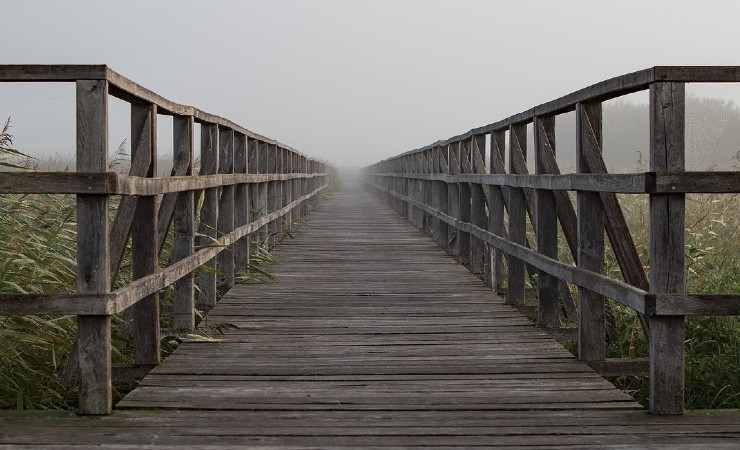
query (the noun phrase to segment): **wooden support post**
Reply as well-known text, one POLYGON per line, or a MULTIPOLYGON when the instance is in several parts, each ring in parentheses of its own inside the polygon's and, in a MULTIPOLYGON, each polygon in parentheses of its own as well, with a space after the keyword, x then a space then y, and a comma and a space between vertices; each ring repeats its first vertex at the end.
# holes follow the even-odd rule
MULTIPOLYGON (((174 230, 173 261, 177 262, 192 255, 194 251, 194 191, 185 191, 177 194, 173 223, 174 230)), ((194 276, 192 272, 175 282, 174 286, 173 325, 175 330, 192 330, 195 326, 195 303, 194 276)), ((193 175, 193 139, 194 119, 190 116, 173 116, 173 137, 174 159, 178 161, 184 161, 185 169, 184 175, 193 175)))
MULTIPOLYGON (((253 221, 259 218, 258 216, 262 209, 260 202, 259 191, 260 183, 254 183, 249 185, 249 221, 253 221)), ((259 166, 259 142, 253 139, 248 139, 248 151, 247 172, 250 174, 257 174, 259 166)), ((259 231, 253 233, 249 236, 250 242, 250 246, 259 244, 259 231)))
MULTIPOLYGON (((509 187, 509 240, 520 245, 525 245, 526 239, 526 200, 523 188, 509 187)), ((525 284, 525 265, 523 261, 513 257, 509 257, 508 266, 508 286, 506 296, 506 303, 520 305, 524 304, 525 284)), ((509 149, 510 153, 509 160, 509 173, 517 173, 514 163, 515 159, 514 153, 518 152, 526 157, 526 124, 511 125, 509 131, 509 149)))
MULTIPOLYGON (((268 144, 265 142, 259 142, 258 149, 258 158, 259 168, 257 173, 261 174, 265 174, 269 173, 268 168, 268 155, 270 151, 268 144)), ((266 182, 258 183, 259 189, 259 202, 261 214, 259 214, 259 218, 268 214, 269 210, 268 197, 270 183, 266 182)), ((268 225, 261 227, 257 234, 258 243, 269 245, 268 233, 269 235, 268 225)))
MULTIPOLYGON (((461 222, 470 223, 471 219, 471 188, 469 183, 458 183, 458 193, 459 197, 458 212, 458 218, 461 222)), ((469 233, 458 231, 458 243, 457 252, 460 264, 470 269, 471 261, 471 237, 469 233)), ((464 140, 459 143, 458 150, 458 160, 459 166, 458 173, 472 173, 470 141, 464 140)))
MULTIPOLYGON (((596 192, 577 191, 577 267, 600 274, 604 273, 604 228, 603 223, 604 213, 600 195, 596 192)), ((598 361, 605 359, 605 297, 587 289, 578 287, 578 355, 580 360, 589 361, 598 361)), ((602 106, 600 102, 594 103, 579 103, 576 107, 577 173, 591 173, 586 156, 589 151, 601 152, 602 144, 602 106)))
MULTIPOLYGON (((204 191, 204 198, 200 213, 199 235, 197 242, 198 247, 201 248, 213 245, 217 237, 218 217, 218 188, 211 188, 204 191)), ((216 124, 204 123, 201 126, 201 162, 200 175, 209 175, 218 173, 218 128, 216 124)), ((198 274, 198 279, 199 294, 197 304, 199 308, 206 309, 215 306, 217 297, 216 263, 215 258, 205 264, 198 274)))
MULTIPOLYGON (((290 190, 289 204, 300 197, 300 179, 294 179, 289 182, 290 190)), ((287 172, 293 174, 300 172, 299 155, 291 151, 289 153, 290 161, 290 165, 287 172)), ((290 218, 291 230, 301 218, 300 211, 300 207, 296 207, 291 210, 290 218)))
MULTIPOLYGON (((482 229, 487 229, 488 223, 486 211, 486 200, 482 184, 470 183, 471 195, 471 223, 476 226, 482 229)), ((478 174, 482 174, 486 173, 485 161, 486 139, 486 135, 477 135, 472 137, 471 155, 472 163, 472 172, 478 174)), ((480 278, 485 278, 485 254, 486 254, 484 241, 476 238, 472 238, 471 243, 471 272, 480 278)))
MULTIPOLYGON (((278 209, 278 198, 279 192, 278 187, 279 181, 272 181, 267 183, 267 208, 266 213, 268 214, 278 209)), ((267 151, 267 174, 274 174, 278 173, 278 155, 279 149, 276 145, 270 144, 267 151)), ((278 220, 274 219, 268 225, 268 248, 272 249, 275 245, 276 241, 275 238, 278 232, 278 220)))
MULTIPOLYGON (((78 353, 78 369, 80 385, 78 410, 80 414, 108 414, 112 411, 111 344, 111 316, 77 316, 78 328, 76 338, 78 353)), ((110 292, 108 209, 108 197, 104 195, 77 195, 77 293, 105 294, 110 292)), ((99 80, 86 80, 76 82, 76 103, 77 137, 76 170, 80 172, 107 172, 108 165, 108 82, 99 80)))
MULTIPOLYGON (((234 228, 234 185, 224 185, 219 196, 218 233, 218 238, 223 234, 230 233, 234 228)), ((235 269, 234 258, 234 251, 233 246, 228 246, 221 251, 217 257, 217 272, 218 288, 223 292, 228 291, 234 284, 235 269)), ((223 174, 234 174, 234 131, 223 127, 219 127, 219 162, 218 173, 223 174)))
MULTIPOLYGON (((535 226, 538 252, 553 259, 558 259, 557 211, 554 192, 546 189, 536 189, 536 222, 535 226)), ((544 271, 538 270, 537 284, 538 300, 538 325, 545 328, 557 328, 560 323, 558 307, 558 279, 544 271)), ((548 151, 555 155, 555 116, 535 116, 533 126, 534 130, 535 152, 535 166, 536 174, 547 174, 547 170, 544 162, 543 153, 548 151)))
MULTIPOLYGON (((311 192, 311 178, 304 178, 302 182, 302 187, 301 196, 305 195, 311 192)), ((306 174, 310 174, 308 158, 302 155, 300 156, 301 166, 301 172, 306 174)), ((304 201, 301 205, 301 215, 305 217, 308 213, 308 201, 304 201)))
MULTIPOLYGON (((489 230, 494 234, 500 237, 507 237, 504 228, 505 200, 505 192, 503 188, 498 186, 490 186, 489 196, 490 200, 489 209, 489 230)), ((494 131, 491 135, 491 173, 498 174, 506 173, 505 162, 505 131, 494 131)), ((491 251, 490 264, 491 288, 498 293, 502 293, 505 279, 504 266, 504 252, 492 247, 491 251)))
MULTIPOLYGON (((248 224, 250 211, 249 206, 249 185, 244 182, 235 186, 234 203, 235 203, 234 220, 234 227, 240 227, 248 224)), ((234 168, 233 172, 241 174, 247 173, 247 136, 240 133, 235 133, 234 138, 234 168)), ((238 240, 234 246, 235 271, 242 273, 247 271, 249 256, 249 237, 245 236, 238 240)))
MULTIPOLYGON (((456 143, 443 147, 442 151, 446 164, 447 174, 455 175, 459 173, 458 148, 460 144, 456 143)), ((447 210, 450 217, 457 219, 459 215, 459 192, 457 183, 447 183, 447 195, 448 203, 447 210)), ((455 259, 459 261, 458 254, 458 242, 459 232, 455 226, 448 226, 448 233, 447 250, 455 259)))
MULTIPOLYGON (((275 210, 280 210, 285 204, 286 197, 285 192, 286 186, 285 181, 281 180, 281 181, 276 182, 276 193, 275 210)), ((278 146, 276 149, 276 174, 285 174, 285 158, 286 150, 283 148, 278 146)), ((275 220, 276 243, 282 241, 284 236, 285 218, 284 216, 275 220)))
MULTIPOLYGON (((427 180, 423 181, 424 197, 424 203, 429 206, 434 207, 433 181, 427 180)), ((428 174, 432 174, 433 170, 433 149, 430 149, 424 152, 424 173, 428 174)), ((434 236, 433 230, 434 226, 433 216, 425 212, 424 221, 424 231, 430 236, 434 236)))
MULTIPOLYGON (((434 181, 434 207, 439 211, 446 214, 448 213, 448 191, 447 184, 442 181, 434 181)), ((443 148, 440 146, 435 146, 433 150, 433 172, 441 174, 448 173, 447 163, 446 159, 443 155, 443 148)), ((439 219, 435 219, 434 236, 439 246, 447 250, 448 234, 448 228, 446 223, 439 219)))
MULTIPOLYGON (((158 268, 158 257, 156 196, 140 196, 136 205, 132 228, 132 271, 133 279, 138 279, 154 273, 158 268)), ((134 364, 158 364, 160 360, 159 296, 155 293, 143 298, 132 307, 134 338, 134 364)), ((131 150, 132 158, 147 161, 145 176, 151 178, 157 175, 156 169, 157 109, 153 104, 131 103, 131 150)))
MULTIPOLYGON (((656 294, 684 293, 684 250, 685 194, 650 194, 650 292, 656 294)), ((683 316, 650 317, 650 412, 654 414, 681 414, 683 410, 684 376, 684 345, 685 333, 683 316)), ((685 121, 685 84, 672 82, 656 82, 650 86, 649 94, 650 126, 650 170, 654 172, 681 172, 685 170, 685 121)))

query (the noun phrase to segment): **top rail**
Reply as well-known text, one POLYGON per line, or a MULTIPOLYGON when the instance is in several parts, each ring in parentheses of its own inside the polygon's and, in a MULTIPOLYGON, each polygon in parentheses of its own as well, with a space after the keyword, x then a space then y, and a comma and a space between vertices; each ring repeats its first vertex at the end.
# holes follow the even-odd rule
POLYGON ((496 122, 474 128, 467 132, 428 145, 420 148, 408 151, 387 159, 388 160, 428 150, 436 146, 443 146, 479 135, 508 129, 512 125, 532 122, 536 116, 555 115, 573 111, 578 103, 593 102, 602 102, 636 92, 645 90, 652 84, 656 82, 707 83, 723 83, 740 82, 740 66, 654 66, 654 67, 615 77, 589 86, 496 122))
POLYGON ((250 138, 262 141, 272 145, 277 145, 301 155, 297 150, 277 141, 249 130, 227 119, 204 111, 194 107, 173 102, 118 73, 106 65, 0 65, 0 82, 75 82, 81 80, 94 80, 105 81, 109 83, 109 93, 113 96, 131 103, 139 101, 143 101, 156 105, 158 109, 158 114, 185 116, 192 116, 196 122, 207 122, 230 128, 250 138))

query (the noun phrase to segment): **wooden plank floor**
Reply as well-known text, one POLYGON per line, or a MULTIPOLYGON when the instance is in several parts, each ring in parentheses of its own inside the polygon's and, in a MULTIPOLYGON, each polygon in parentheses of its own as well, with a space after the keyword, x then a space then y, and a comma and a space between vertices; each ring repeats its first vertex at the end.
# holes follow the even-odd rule
POLYGON ((0 447, 61 448, 104 444, 113 448, 167 447, 172 448, 237 448, 460 447, 675 448, 737 447, 740 443, 740 414, 736 411, 696 412, 680 417, 654 417, 647 414, 628 395, 617 390, 494 295, 425 236, 349 180, 343 189, 312 213, 309 226, 281 244, 276 253, 281 263, 273 268, 279 283, 235 287, 210 313, 207 321, 230 323, 240 327, 219 342, 184 343, 157 368, 106 417, 75 417, 73 413, 0 413, 0 447))

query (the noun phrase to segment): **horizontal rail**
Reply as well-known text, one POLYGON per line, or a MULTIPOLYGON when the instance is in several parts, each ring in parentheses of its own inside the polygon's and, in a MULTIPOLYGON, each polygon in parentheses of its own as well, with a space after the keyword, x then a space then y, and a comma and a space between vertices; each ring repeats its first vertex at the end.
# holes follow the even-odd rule
POLYGON ((555 175, 546 174, 536 175, 512 174, 472 174, 468 173, 453 175, 438 173, 373 173, 373 176, 423 180, 430 181, 441 181, 447 183, 472 183, 490 186, 500 186, 539 189, 642 194, 671 193, 736 193, 740 184, 740 172, 712 172, 656 173, 652 172, 625 174, 591 174, 579 173, 555 175))
POLYGON ((409 204, 454 227, 460 231, 468 233, 502 251, 534 267, 573 284, 593 291, 648 316, 705 315, 740 315, 740 294, 653 294, 618 280, 570 265, 544 255, 523 245, 517 244, 471 224, 455 218, 408 197, 376 185, 372 185, 375 189, 390 195, 409 204))
POLYGON ((52 314, 75 315, 111 315, 120 313, 135 304, 143 298, 167 287, 204 264, 241 238, 258 230, 272 221, 282 218, 297 206, 317 195, 326 188, 322 186, 314 191, 295 200, 279 210, 268 214, 221 237, 209 247, 199 250, 194 254, 152 274, 134 281, 119 289, 108 294, 0 294, 0 314, 52 314))
POLYGON ((109 172, 105 173, 36 172, 0 172, 0 194, 90 194, 140 196, 149 196, 220 187, 241 184, 252 184, 276 181, 284 181, 325 177, 327 173, 246 174, 224 174, 193 176, 178 176, 149 178, 109 172))

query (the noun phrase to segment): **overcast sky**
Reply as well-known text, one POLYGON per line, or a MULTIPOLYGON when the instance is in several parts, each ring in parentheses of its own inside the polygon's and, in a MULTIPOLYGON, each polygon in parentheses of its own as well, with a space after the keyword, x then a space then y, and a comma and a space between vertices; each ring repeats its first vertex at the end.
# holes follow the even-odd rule
MULTIPOLYGON (((482 1, 379 0, 263 1, 172 0, 74 1, 0 0, 3 40, 0 50, 0 63, 108 64, 112 69, 175 102, 187 104, 230 119, 258 133, 274 138, 303 152, 342 165, 364 165, 493 122, 604 79, 656 65, 740 65, 740 1, 512 1, 482 1)), ((27 88, 0 86, 0 117, 12 116, 17 146, 46 150, 74 135, 74 118, 55 112, 55 105, 73 100, 73 90, 50 91, 40 87, 27 88)))

